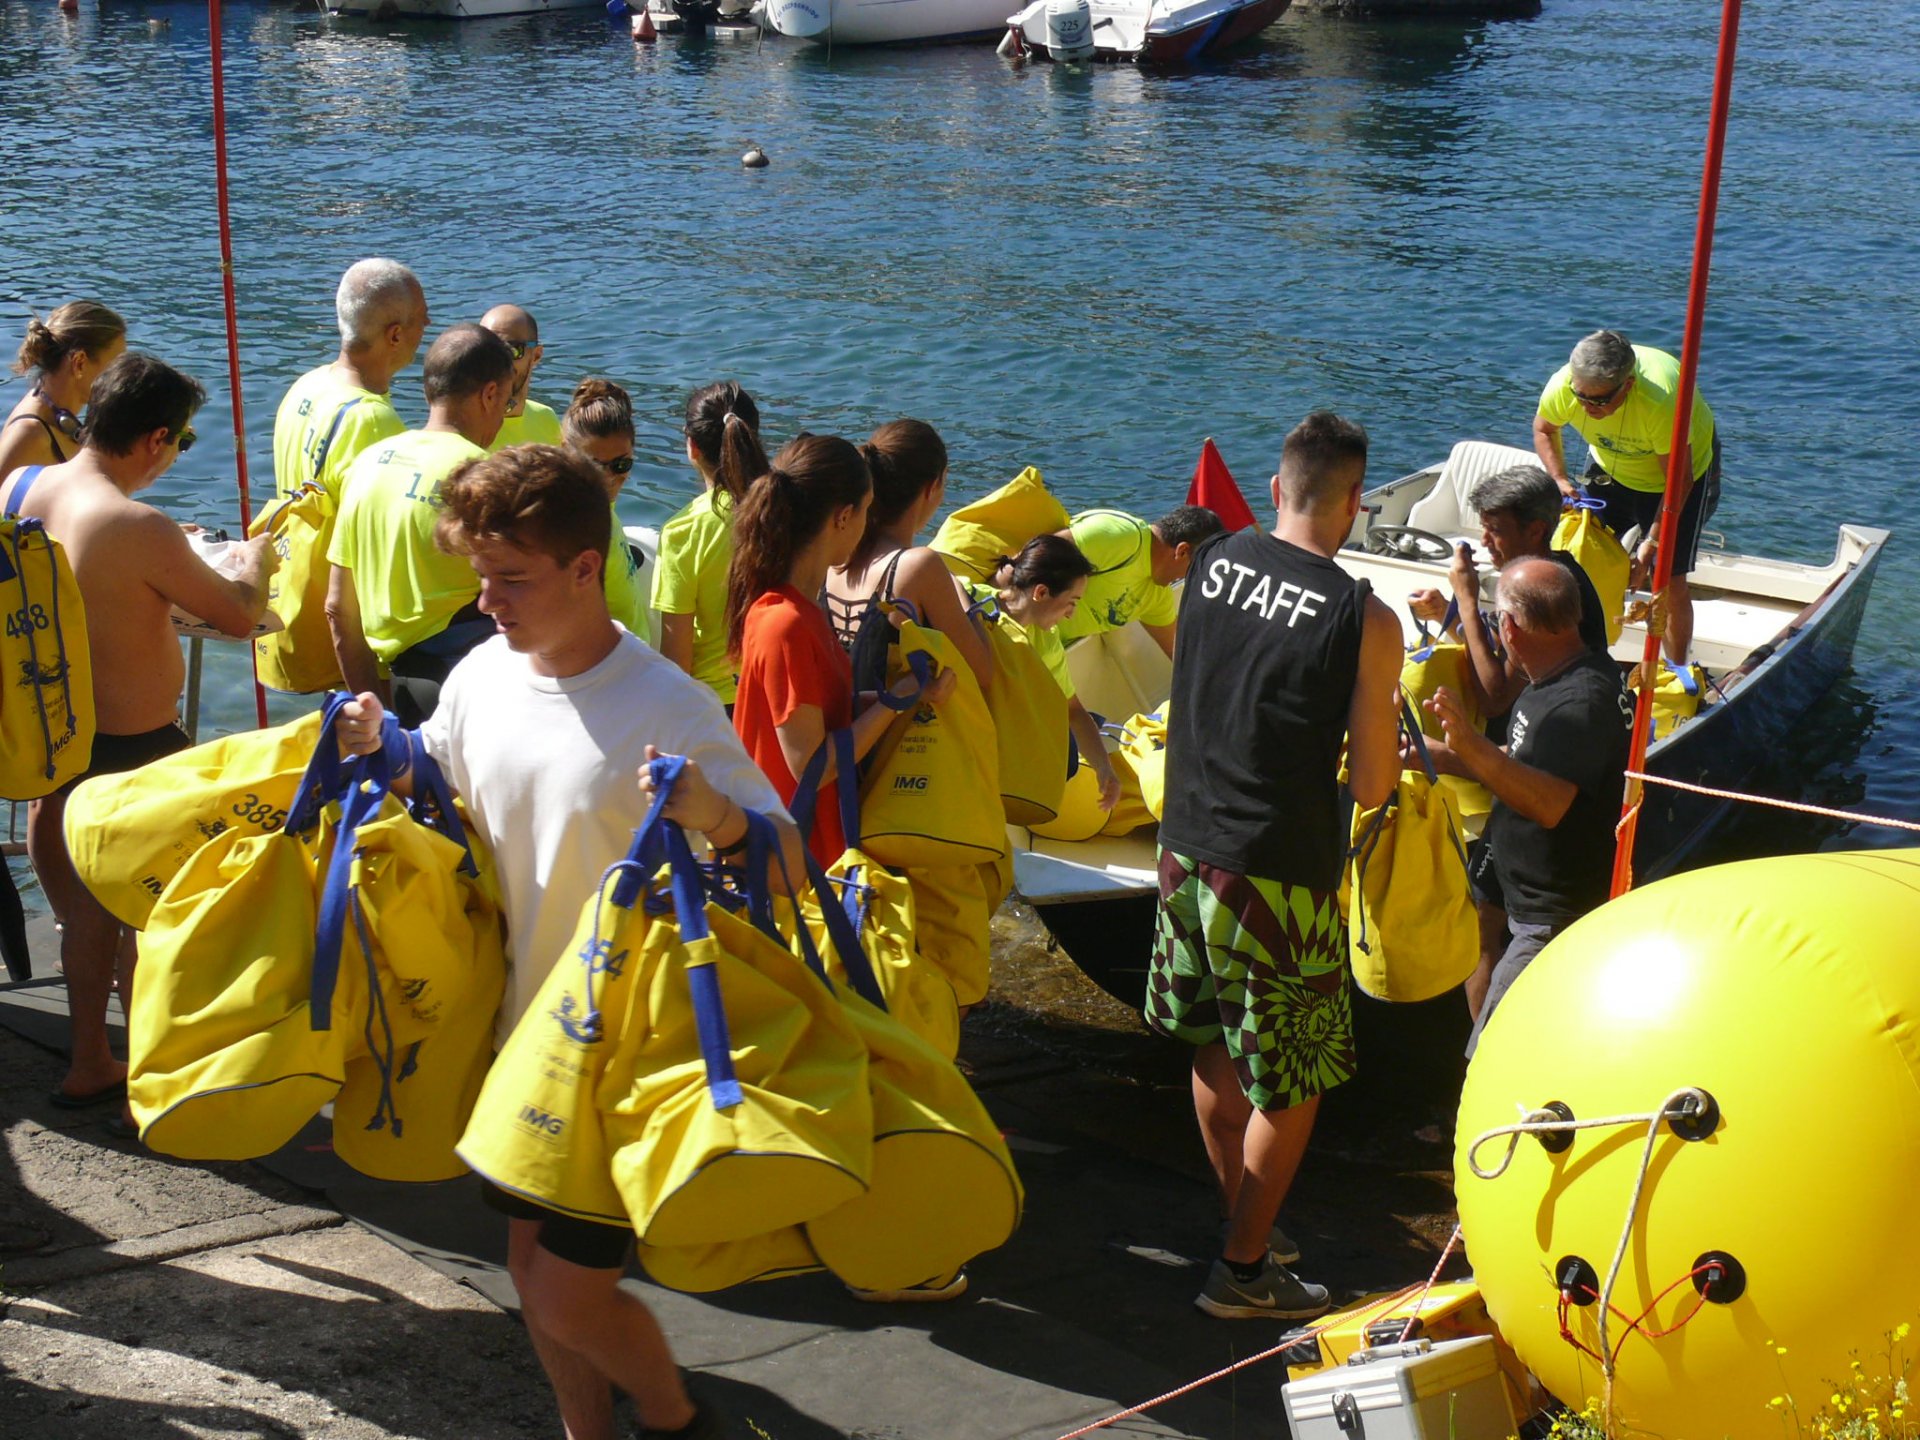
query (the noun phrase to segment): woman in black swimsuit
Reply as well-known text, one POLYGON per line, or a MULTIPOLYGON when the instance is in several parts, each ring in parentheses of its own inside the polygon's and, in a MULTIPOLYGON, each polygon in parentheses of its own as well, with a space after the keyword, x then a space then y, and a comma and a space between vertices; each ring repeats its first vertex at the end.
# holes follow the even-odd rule
POLYGON ((115 312, 93 301, 75 301, 59 307, 44 321, 30 319, 12 373, 32 376, 32 385, 0 427, 0 479, 22 466, 63 463, 79 449, 80 412, 85 406, 94 378, 126 348, 125 324, 115 312))

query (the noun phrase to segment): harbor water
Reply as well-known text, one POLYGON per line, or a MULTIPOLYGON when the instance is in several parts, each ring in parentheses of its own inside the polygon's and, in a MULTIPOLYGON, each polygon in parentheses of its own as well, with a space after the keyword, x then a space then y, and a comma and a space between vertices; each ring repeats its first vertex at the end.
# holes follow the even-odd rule
MULTIPOLYGON (((1247 49, 1187 71, 1007 64, 987 46, 836 52, 770 37, 665 38, 643 47, 598 8, 458 24, 329 21, 310 4, 229 3, 225 25, 235 253, 249 461, 256 497, 270 490, 272 412, 288 381, 333 353, 331 289, 354 258, 389 253, 417 269, 437 328, 509 300, 535 312, 547 351, 533 393, 559 408, 579 376, 609 374, 631 389, 641 416, 640 452, 623 512, 658 523, 690 493, 677 422, 688 390, 733 375, 759 398, 774 443, 801 428, 855 435, 900 414, 931 420, 950 444, 956 499, 1036 464, 1073 507, 1112 503, 1153 515, 1181 498, 1202 440, 1211 434, 1259 509, 1283 432, 1309 408, 1333 406, 1370 427, 1375 483, 1435 461, 1464 436, 1525 444, 1539 388, 1578 336, 1602 324, 1678 351, 1719 5, 1550 0, 1529 20, 1363 22, 1292 13, 1247 49), (739 156, 757 142, 773 163, 745 171, 739 156)), ((1749 7, 1742 36, 1701 377, 1725 439, 1727 485, 1715 527, 1735 550, 1825 562, 1843 520, 1893 529, 1848 680, 1826 699, 1757 788, 1881 814, 1920 819, 1920 559, 1900 502, 1919 400, 1920 6, 1876 0, 1857 6, 1749 7)), ((215 208, 206 7, 141 0, 86 0, 72 18, 44 0, 0 0, 0 332, 70 297, 100 298, 128 317, 133 343, 190 370, 210 391, 197 446, 150 494, 179 519, 232 527, 237 515, 215 208)), ((1759 814, 1728 831, 1717 854, 1900 842, 1899 832, 1759 814)), ((252 723, 244 647, 211 646, 204 725, 252 723)), ((394 389, 402 414, 423 418, 417 366, 394 389)))

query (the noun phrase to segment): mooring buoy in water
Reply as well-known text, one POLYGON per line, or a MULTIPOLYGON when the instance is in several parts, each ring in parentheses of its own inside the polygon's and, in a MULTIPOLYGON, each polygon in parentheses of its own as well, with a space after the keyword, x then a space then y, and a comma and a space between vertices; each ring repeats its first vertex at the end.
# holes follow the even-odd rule
POLYGON ((756 145, 749 148, 747 152, 742 156, 742 165, 748 168, 765 168, 770 164, 769 159, 763 149, 756 145))
POLYGON ((631 23, 631 32, 633 40, 637 43, 653 43, 657 37, 657 29, 647 11, 643 8, 634 17, 631 23))

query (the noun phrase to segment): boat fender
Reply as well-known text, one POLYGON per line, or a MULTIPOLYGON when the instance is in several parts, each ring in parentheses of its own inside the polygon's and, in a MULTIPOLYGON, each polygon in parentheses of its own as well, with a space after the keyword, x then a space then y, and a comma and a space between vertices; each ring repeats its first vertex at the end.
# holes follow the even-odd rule
POLYGON ((768 157, 762 148, 756 145, 750 148, 742 157, 741 163, 747 168, 753 169, 766 168, 770 163, 768 157))
POLYGON ((635 43, 651 43, 656 40, 658 32, 650 15, 643 8, 633 19, 631 25, 631 34, 635 43))
POLYGON ((1047 0, 1045 19, 1047 49, 1055 61, 1079 61, 1091 58, 1095 51, 1090 0, 1047 0))

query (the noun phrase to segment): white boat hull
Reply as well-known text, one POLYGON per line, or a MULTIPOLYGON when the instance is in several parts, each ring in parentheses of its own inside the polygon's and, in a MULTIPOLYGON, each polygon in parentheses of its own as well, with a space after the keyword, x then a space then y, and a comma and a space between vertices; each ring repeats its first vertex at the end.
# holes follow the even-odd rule
POLYGON ((345 0, 330 7, 335 14, 378 18, 388 16, 446 19, 477 19, 604 6, 604 0, 345 0))
POLYGON ((766 20, 769 27, 784 35, 838 45, 921 43, 998 36, 1006 26, 1006 0, 888 0, 766 0, 766 20))

